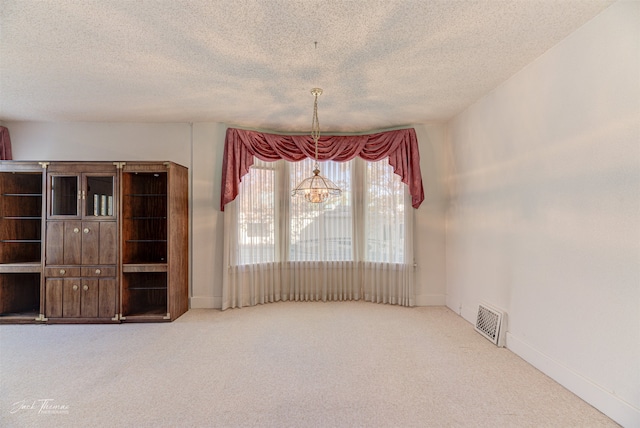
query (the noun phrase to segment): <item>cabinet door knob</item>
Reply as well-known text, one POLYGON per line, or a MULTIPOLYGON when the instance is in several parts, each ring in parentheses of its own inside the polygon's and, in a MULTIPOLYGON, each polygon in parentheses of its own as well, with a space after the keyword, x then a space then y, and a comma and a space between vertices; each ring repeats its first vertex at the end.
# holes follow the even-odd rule
POLYGON ((74 234, 75 233, 79 233, 79 227, 78 229, 77 227, 73 229, 74 234))
POLYGON ((60 275, 65 275, 66 271, 65 269, 60 269, 59 271, 60 275))
POLYGON ((79 286, 74 284, 72 288, 74 291, 78 290, 79 287, 77 287, 79 286))
POLYGON ((95 273, 99 275, 100 273, 101 275, 101 270, 100 269, 96 269, 95 272, 95 273))
POLYGON ((84 228, 83 232, 86 234, 88 234, 90 231, 90 229, 88 228, 84 228))
POLYGON ((83 290, 86 291, 89 289, 88 285, 85 284, 83 287, 83 290))

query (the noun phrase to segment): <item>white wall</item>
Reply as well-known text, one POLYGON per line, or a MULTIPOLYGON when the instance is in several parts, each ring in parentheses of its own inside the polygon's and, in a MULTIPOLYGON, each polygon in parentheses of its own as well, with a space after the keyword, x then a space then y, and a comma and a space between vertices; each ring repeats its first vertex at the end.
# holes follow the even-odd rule
POLYGON ((223 237, 224 213, 220 209, 221 181, 226 126, 218 123, 196 123, 193 127, 193 150, 194 154, 193 163, 192 182, 193 190, 192 195, 193 217, 192 231, 193 235, 192 268, 193 291, 191 301, 191 308, 221 308, 222 304, 223 246, 223 237))
POLYGON ((508 347, 620 423, 626 426, 640 426, 640 3, 623 1, 616 3, 450 122, 452 200, 447 217, 447 305, 473 323, 479 300, 485 300, 509 312, 508 347))
POLYGON ((161 124, 155 123, 110 123, 44 122, 6 122, 5 126, 9 129, 12 143, 13 159, 18 160, 105 160, 109 161, 130 160, 145 160, 172 161, 190 168, 191 158, 191 125, 184 123, 161 124))
POLYGON ((413 126, 419 143, 420 157, 420 164, 425 195, 425 199, 420 208, 415 211, 415 219, 414 234, 417 238, 415 242, 416 280, 416 302, 417 306, 442 305, 446 304, 445 247, 446 243, 444 229, 448 193, 445 183, 447 170, 444 162, 445 156, 446 126, 439 124, 413 126))

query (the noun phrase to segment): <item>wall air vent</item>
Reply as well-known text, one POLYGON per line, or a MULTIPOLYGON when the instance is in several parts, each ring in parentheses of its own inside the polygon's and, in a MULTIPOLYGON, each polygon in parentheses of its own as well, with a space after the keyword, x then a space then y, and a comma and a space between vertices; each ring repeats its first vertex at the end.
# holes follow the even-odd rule
POLYGON ((475 329, 490 341, 500 347, 505 347, 506 325, 506 313, 495 308, 483 302, 479 304, 475 329))

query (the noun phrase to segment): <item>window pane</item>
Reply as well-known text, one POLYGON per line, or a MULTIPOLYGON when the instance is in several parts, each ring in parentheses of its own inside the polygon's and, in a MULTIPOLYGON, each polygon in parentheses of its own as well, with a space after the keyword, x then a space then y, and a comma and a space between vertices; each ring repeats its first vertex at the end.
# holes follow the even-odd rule
POLYGON ((368 162, 366 182, 367 193, 365 215, 366 231, 365 260, 373 262, 405 263, 405 241, 404 236, 405 224, 405 197, 406 187, 399 176, 393 173, 393 169, 388 163, 388 158, 377 162, 368 162))
MULTIPOLYGON (((236 264, 240 265, 269 263, 281 260, 280 254, 291 261, 355 261, 354 239, 359 239, 359 260, 384 263, 405 263, 405 217, 407 205, 407 188, 385 160, 377 162, 361 162, 357 170, 363 173, 360 181, 355 178, 356 165, 353 161, 344 163, 330 162, 320 162, 320 174, 330 179, 342 190, 342 194, 320 204, 310 203, 300 196, 293 197, 278 183, 284 161, 268 163, 256 160, 249 173, 243 177, 237 201, 238 214, 236 264), (354 221, 352 199, 361 201, 363 217, 354 221), (285 211, 287 217, 282 219, 275 217, 285 211), (282 224, 286 228, 282 236, 278 231, 282 224), (283 249, 275 246, 284 244, 288 246, 283 249), (355 225, 360 229, 354 234, 355 225)), ((314 159, 307 159, 296 163, 287 163, 289 171, 288 177, 290 190, 313 173, 314 159)))
MULTIPOLYGON (((307 202, 304 198, 297 196, 291 197, 290 214, 290 243, 289 260, 294 261, 353 261, 352 238, 351 176, 352 162, 336 162, 328 161, 319 163, 320 169, 320 174, 332 180, 342 191, 341 195, 330 199, 326 202, 317 204, 307 202)), ((315 161, 311 159, 306 159, 302 161, 290 164, 290 188, 294 188, 303 180, 311 175, 315 161)))
POLYGON ((238 244, 237 265, 265 263, 275 261, 275 199, 275 163, 269 163, 255 159, 254 165, 250 168, 250 172, 242 178, 238 198, 239 210, 237 236, 238 244))

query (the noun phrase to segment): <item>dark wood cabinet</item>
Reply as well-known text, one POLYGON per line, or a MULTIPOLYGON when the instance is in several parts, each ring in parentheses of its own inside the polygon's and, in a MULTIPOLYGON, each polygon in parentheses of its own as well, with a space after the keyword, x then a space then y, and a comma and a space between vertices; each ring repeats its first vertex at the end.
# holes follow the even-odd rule
POLYGON ((118 291, 115 266, 62 266, 45 268, 45 316, 47 320, 61 318, 56 321, 63 322, 71 321, 66 318, 77 318, 73 322, 80 318, 87 322, 96 321, 118 321, 117 302, 118 291))
POLYGON ((117 205, 118 163, 53 163, 48 165, 47 184, 48 191, 45 248, 45 317, 50 321, 64 322, 75 321, 99 321, 103 322, 118 321, 116 295, 118 252, 118 216, 114 209, 117 205), (101 272, 109 278, 97 278, 91 272, 101 272))
POLYGON ((115 309, 115 279, 100 280, 93 278, 69 278, 65 279, 55 278, 48 278, 46 282, 47 303, 45 316, 49 317, 80 318, 114 318, 116 314, 115 309))
POLYGON ((57 220, 47 222, 46 245, 46 265, 64 265, 117 264, 117 225, 115 221, 99 222, 62 221, 57 220))
POLYGON ((188 171, 184 166, 169 162, 40 162, 0 161, 0 322, 124 322, 173 320, 183 314, 188 308, 188 171))

